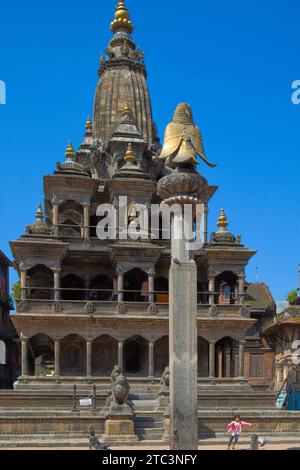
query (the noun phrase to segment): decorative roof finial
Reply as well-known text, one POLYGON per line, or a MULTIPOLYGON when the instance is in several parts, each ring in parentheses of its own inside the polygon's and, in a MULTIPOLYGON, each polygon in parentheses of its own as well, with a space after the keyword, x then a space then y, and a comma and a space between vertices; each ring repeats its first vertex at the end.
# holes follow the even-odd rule
POLYGON ((131 23, 129 14, 126 6, 124 0, 119 0, 117 6, 116 4, 116 9, 114 17, 114 21, 112 22, 110 27, 111 31, 115 33, 116 32, 120 30, 124 30, 124 29, 130 33, 132 33, 134 28, 133 24, 131 23))
POLYGON ((226 216, 225 211, 224 209, 221 209, 221 212, 219 217, 218 222, 219 231, 223 231, 227 229, 228 225, 228 221, 226 216))
POLYGON ((36 220, 40 220, 43 221, 44 219, 44 214, 42 208, 42 206, 41 201, 38 206, 38 208, 36 214, 36 220))
POLYGON ((76 159, 76 154, 71 141, 69 141, 68 146, 66 150, 65 157, 68 159, 76 159))
POLYGON ((133 150, 132 145, 133 144, 129 143, 126 154, 125 155, 124 159, 126 163, 130 162, 134 162, 136 161, 136 157, 133 150))
POLYGON ((87 131, 91 131, 93 130, 93 126, 92 122, 90 118, 90 116, 88 116, 87 119, 86 124, 85 126, 87 131))
POLYGON ((128 102, 126 102, 122 112, 123 117, 133 118, 133 114, 128 102))

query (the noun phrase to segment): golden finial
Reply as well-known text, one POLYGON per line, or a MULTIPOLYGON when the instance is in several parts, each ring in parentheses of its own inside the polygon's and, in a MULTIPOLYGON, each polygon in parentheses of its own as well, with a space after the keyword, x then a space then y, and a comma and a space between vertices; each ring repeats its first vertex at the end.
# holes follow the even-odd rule
POLYGON ((36 211, 36 216, 35 216, 37 220, 40 219, 42 219, 43 221, 44 216, 42 208, 42 206, 41 201, 38 206, 37 213, 36 211))
POLYGON ((125 155, 124 159, 126 163, 131 162, 135 162, 136 160, 136 159, 131 143, 129 143, 126 154, 125 155))
POLYGON ((71 141, 70 140, 66 151, 65 156, 68 159, 72 159, 76 158, 76 154, 71 141))
POLYGON ((228 223, 224 208, 223 210, 222 208, 221 211, 218 221, 218 224, 217 224, 220 230, 224 229, 226 230, 228 226, 228 223))
POLYGON ((91 120, 89 115, 87 118, 86 124, 85 126, 87 131, 91 131, 93 129, 93 125, 91 120))
POLYGON ((115 32, 122 28, 127 29, 131 34, 134 28, 134 27, 130 20, 130 17, 126 6, 124 0, 119 0, 117 6, 116 4, 116 9, 114 17, 114 21, 111 23, 111 27, 110 27, 112 32, 115 32))
POLYGON ((132 118, 133 116, 132 110, 130 109, 129 104, 130 103, 126 102, 122 112, 123 117, 125 117, 132 118))

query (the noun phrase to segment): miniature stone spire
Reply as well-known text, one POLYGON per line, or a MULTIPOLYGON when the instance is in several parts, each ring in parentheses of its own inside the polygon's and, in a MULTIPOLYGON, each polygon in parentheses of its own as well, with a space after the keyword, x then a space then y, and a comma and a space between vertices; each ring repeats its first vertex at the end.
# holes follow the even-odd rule
POLYGON ((36 216, 35 216, 37 221, 43 221, 44 219, 44 214, 42 208, 42 206, 41 201, 38 206, 37 213, 36 211, 36 216))
POLYGON ((227 216, 226 218, 225 210, 223 209, 221 209, 221 212, 218 220, 218 224, 219 230, 217 231, 227 231, 228 223, 227 216))
POLYGON ((116 9, 113 22, 111 24, 110 28, 113 33, 115 33, 121 31, 125 31, 129 33, 129 34, 133 32, 134 27, 130 20, 130 17, 126 6, 124 0, 119 0, 116 9))

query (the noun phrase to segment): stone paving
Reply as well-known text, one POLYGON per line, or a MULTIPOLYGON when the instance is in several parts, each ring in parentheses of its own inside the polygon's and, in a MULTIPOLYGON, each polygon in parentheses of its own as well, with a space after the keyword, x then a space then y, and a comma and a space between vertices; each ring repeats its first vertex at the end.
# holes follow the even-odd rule
MULTIPOLYGON (((90 449, 87 447, 80 447, 52 448, 54 447, 49 448, 25 447, 19 448, 1 448, 0 450, 21 451, 25 450, 44 451, 80 451, 84 450, 88 451, 90 449)), ((288 450, 300 450, 300 446, 299 442, 294 444, 289 443, 283 444, 272 444, 266 445, 262 448, 258 450, 261 451, 288 450)), ((139 447, 132 446, 128 447, 111 447, 111 450, 126 451, 138 450, 136 451, 146 450, 152 452, 164 450, 168 451, 170 449, 166 446, 148 447, 139 447)), ((227 451, 226 446, 222 445, 208 445, 206 446, 199 446, 199 450, 210 451, 227 451)), ((249 444, 244 444, 242 443, 236 447, 236 451, 249 450, 249 444)))

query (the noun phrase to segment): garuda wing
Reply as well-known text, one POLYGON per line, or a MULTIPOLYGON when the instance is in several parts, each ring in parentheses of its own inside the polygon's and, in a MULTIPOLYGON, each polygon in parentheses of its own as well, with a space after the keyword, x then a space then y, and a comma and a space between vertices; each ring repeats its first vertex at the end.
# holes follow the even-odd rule
POLYGON ((163 147, 161 153, 158 158, 161 159, 165 159, 176 153, 181 143, 182 139, 181 134, 182 126, 179 125, 174 123, 170 123, 167 127, 165 133, 164 142, 163 147))
POLYGON ((206 164, 213 168, 217 166, 216 165, 208 161, 205 154, 201 132, 198 126, 192 126, 191 130, 190 131, 190 138, 191 142, 197 153, 206 164))

